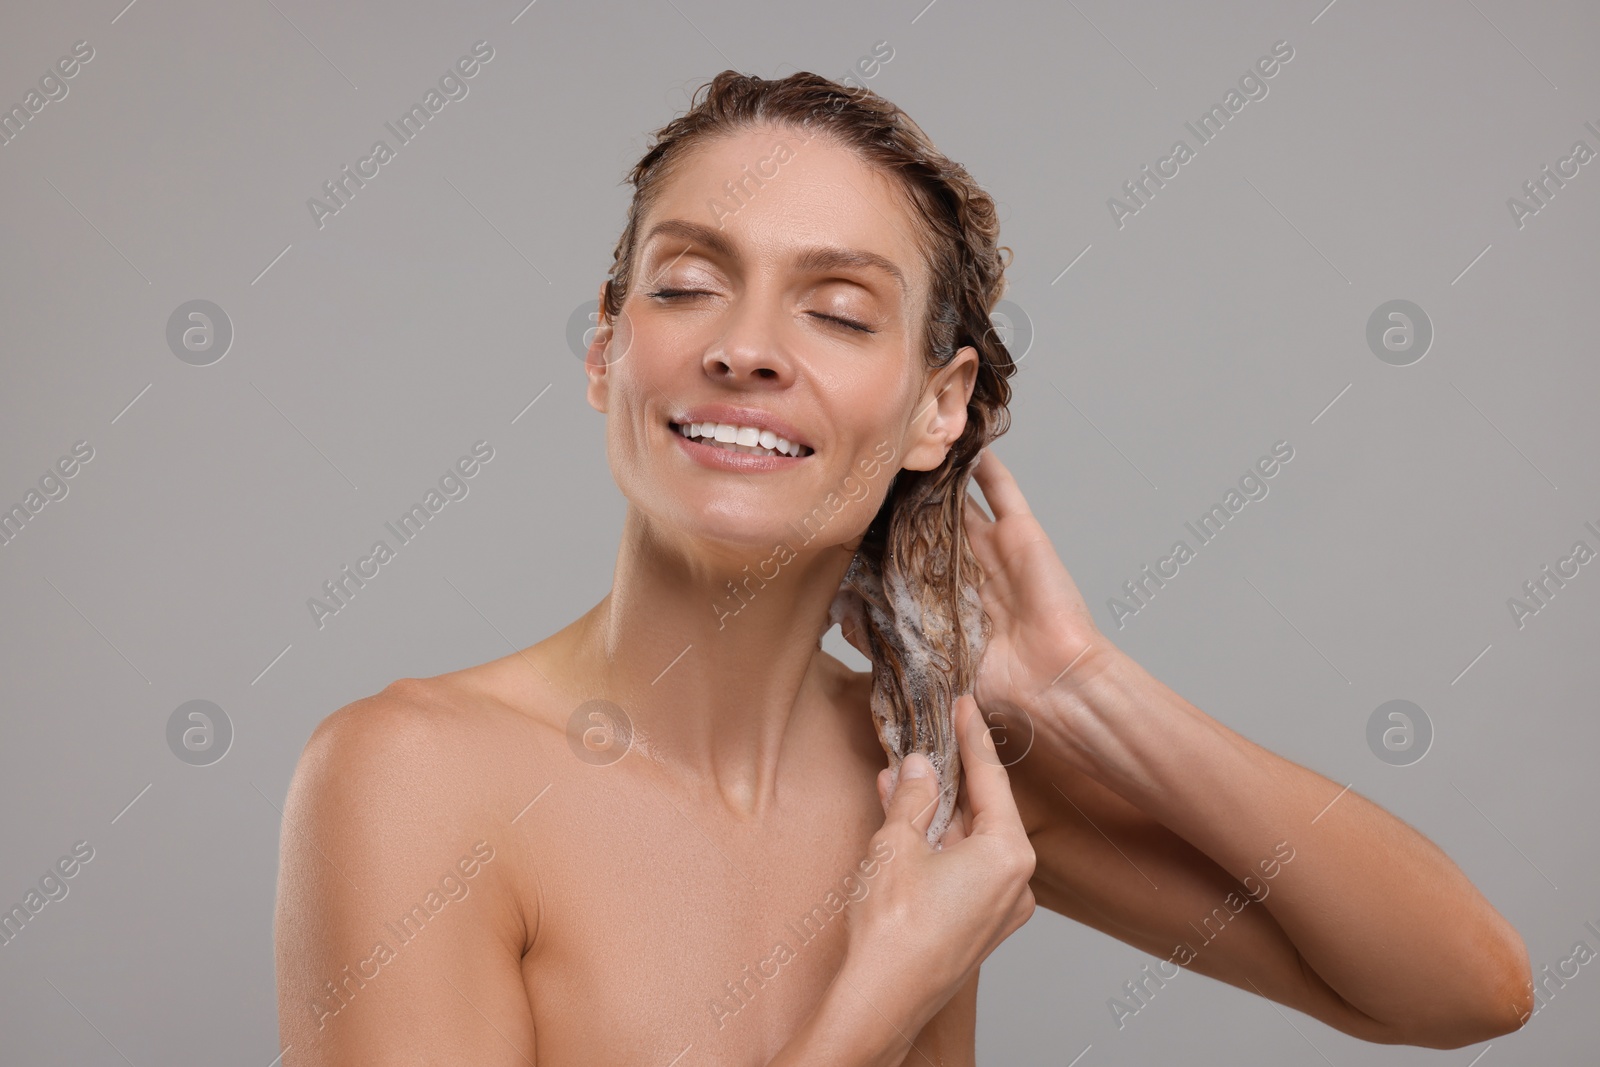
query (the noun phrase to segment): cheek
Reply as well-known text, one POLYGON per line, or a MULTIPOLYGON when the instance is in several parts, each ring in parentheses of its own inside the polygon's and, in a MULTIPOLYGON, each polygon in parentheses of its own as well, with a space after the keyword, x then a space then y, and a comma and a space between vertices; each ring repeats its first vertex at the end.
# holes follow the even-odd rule
POLYGON ((630 351, 636 337, 636 331, 631 317, 625 305, 614 321, 611 337, 606 349, 605 358, 608 365, 618 364, 624 360, 630 351))

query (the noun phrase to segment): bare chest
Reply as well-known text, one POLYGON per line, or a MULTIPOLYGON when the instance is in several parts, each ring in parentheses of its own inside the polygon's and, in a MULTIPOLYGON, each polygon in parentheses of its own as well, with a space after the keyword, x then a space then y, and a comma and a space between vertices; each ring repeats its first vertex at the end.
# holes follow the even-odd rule
POLYGON ((536 865, 540 928, 522 966, 535 1021, 539 1066, 602 1062, 640 1065, 755 1063, 772 1056, 814 1008, 844 958, 851 909, 860 905, 893 858, 869 847, 882 815, 870 782, 823 796, 795 797, 794 808, 756 824, 710 815, 646 782, 591 776, 591 789, 575 777, 562 799, 553 791, 540 805, 538 834, 551 858, 536 865))

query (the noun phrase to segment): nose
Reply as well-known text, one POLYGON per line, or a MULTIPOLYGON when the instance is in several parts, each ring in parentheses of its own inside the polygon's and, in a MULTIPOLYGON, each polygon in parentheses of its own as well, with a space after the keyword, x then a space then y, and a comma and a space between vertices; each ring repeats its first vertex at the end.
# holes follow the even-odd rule
POLYGON ((703 367, 708 377, 730 383, 745 383, 763 381, 775 383, 786 382, 791 376, 792 367, 780 341, 781 326, 779 313, 766 311, 747 301, 730 313, 726 330, 718 341, 708 348, 703 358, 703 367))

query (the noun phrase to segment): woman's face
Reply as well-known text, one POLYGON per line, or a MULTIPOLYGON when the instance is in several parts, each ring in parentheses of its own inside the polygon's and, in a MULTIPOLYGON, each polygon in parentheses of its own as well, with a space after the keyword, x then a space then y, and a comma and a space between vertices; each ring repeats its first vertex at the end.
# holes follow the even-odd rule
POLYGON ((628 500, 655 520, 695 537, 768 554, 778 541, 853 545, 876 513, 898 468, 933 470, 962 430, 976 370, 976 350, 964 347, 947 367, 927 372, 921 330, 930 282, 914 241, 915 223, 893 181, 833 142, 792 127, 766 127, 719 138, 691 152, 638 226, 632 281, 616 323, 598 330, 587 355, 589 403, 607 416, 608 455, 615 480, 628 500), (783 444, 798 445, 801 455, 761 455, 783 444))

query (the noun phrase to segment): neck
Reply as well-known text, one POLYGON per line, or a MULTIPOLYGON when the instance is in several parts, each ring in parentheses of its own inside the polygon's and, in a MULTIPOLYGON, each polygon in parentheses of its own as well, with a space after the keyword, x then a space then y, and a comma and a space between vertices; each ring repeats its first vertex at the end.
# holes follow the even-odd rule
POLYGON ((634 752, 715 786, 730 809, 756 816, 772 802, 782 758, 827 724, 804 712, 821 707, 820 638, 828 626, 828 611, 853 555, 853 545, 804 546, 800 535, 785 537, 781 548, 708 547, 664 539, 631 507, 625 523, 611 592, 574 625, 572 661, 588 684, 625 711, 634 730, 634 752))

